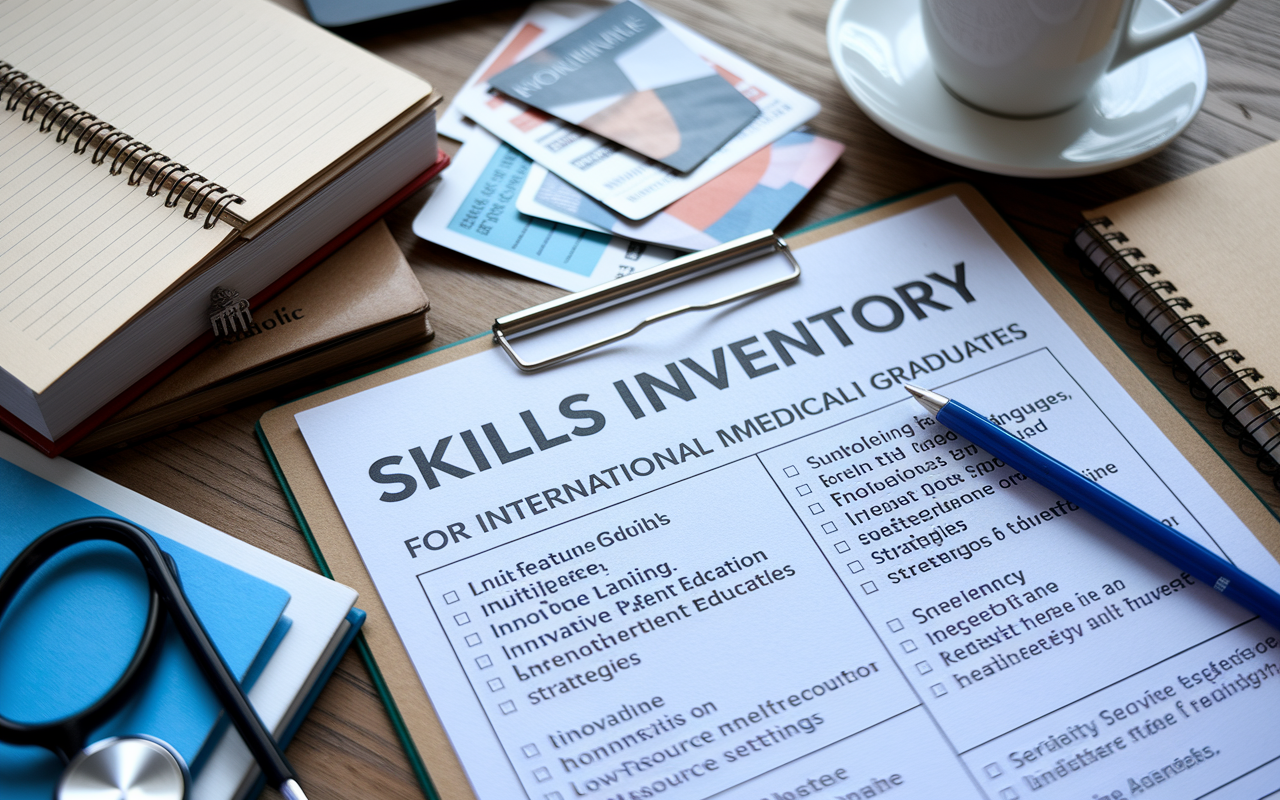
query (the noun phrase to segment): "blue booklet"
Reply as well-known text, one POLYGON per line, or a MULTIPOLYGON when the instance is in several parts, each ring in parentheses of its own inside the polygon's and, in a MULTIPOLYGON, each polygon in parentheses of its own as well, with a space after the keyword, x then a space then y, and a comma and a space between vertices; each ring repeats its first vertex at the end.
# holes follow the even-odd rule
MULTIPOLYGON (((76 712, 98 698, 116 681, 134 651, 145 619, 148 600, 147 579, 133 555, 112 543, 85 543, 56 556, 27 583, 0 623, 0 712, 10 719, 25 722, 49 721, 76 712)), ((287 591, 149 531, 176 563, 187 597, 232 671, 243 682, 251 682, 289 627, 282 613, 290 598, 287 591)), ((179 636, 169 625, 153 674, 142 691, 114 718, 90 736, 90 741, 126 733, 145 733, 166 740, 197 770, 222 710, 179 636)), ((119 515, 0 459, 0 565, 7 566, 28 543, 57 524, 85 517, 119 515)), ((45 749, 0 744, 0 795, 9 800, 43 800, 50 797, 61 767, 59 760, 45 749)))

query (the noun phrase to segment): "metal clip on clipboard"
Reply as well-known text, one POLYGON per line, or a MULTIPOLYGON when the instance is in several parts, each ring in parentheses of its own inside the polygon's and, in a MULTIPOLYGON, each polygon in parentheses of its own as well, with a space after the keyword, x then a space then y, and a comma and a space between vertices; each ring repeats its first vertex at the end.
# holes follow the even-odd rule
POLYGON ((650 324, 689 311, 709 309, 793 283, 799 279, 802 269, 784 239, 769 229, 725 243, 713 248, 674 259, 662 265, 496 319, 493 328, 494 338, 522 371, 531 372, 550 366, 633 335, 650 324), (683 305, 646 317, 630 328, 549 357, 530 362, 518 357, 508 337, 535 332, 756 258, 776 251, 785 255, 793 270, 786 275, 706 303, 683 305))

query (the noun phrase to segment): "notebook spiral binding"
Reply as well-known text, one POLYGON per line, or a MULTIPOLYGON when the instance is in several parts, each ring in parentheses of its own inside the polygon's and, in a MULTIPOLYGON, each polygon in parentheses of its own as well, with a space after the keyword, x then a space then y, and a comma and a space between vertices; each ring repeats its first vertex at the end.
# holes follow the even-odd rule
POLYGON ((128 184, 135 187, 146 181, 146 194, 153 197, 165 193, 164 206, 174 208, 185 200, 184 217, 195 220, 203 212, 205 229, 214 227, 233 204, 242 204, 245 200, 224 187, 180 164, 73 103, 11 64, 0 60, 0 98, 6 111, 20 112, 22 121, 37 124, 40 133, 55 133, 57 143, 71 142, 74 152, 79 154, 90 152, 93 165, 108 163, 110 175, 121 175, 128 168, 128 184))
POLYGON ((1067 248, 1078 256, 1082 272, 1094 281, 1095 287, 1109 296, 1112 308, 1124 314, 1128 324, 1140 332, 1144 343, 1156 349, 1161 361, 1172 368, 1175 379, 1187 386, 1193 397, 1205 403, 1209 414, 1220 421, 1225 432, 1237 440, 1242 452, 1257 460, 1259 468, 1280 490, 1280 393, 1273 386, 1261 383, 1263 376, 1254 368, 1243 364, 1244 356, 1234 349, 1221 347, 1228 342, 1222 334, 1210 329, 1212 323, 1201 314, 1187 312, 1194 306, 1167 280, 1159 279, 1160 269, 1147 261, 1139 247, 1126 246, 1130 241, 1122 231, 1114 230, 1110 218, 1090 219, 1073 234, 1067 248))

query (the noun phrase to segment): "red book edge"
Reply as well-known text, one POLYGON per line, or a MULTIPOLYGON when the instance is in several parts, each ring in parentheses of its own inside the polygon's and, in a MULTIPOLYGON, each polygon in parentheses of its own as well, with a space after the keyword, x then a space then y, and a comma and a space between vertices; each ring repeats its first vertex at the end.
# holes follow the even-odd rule
MULTIPOLYGON (((206 331, 188 345, 76 426, 56 441, 48 439, 23 422, 6 409, 0 406, 0 420, 16 435, 47 456, 54 458, 212 343, 212 331, 206 331)), ((251 306, 255 308, 271 299, 285 288, 367 228, 437 176, 450 162, 449 156, 441 149, 433 166, 407 184, 381 204, 314 252, 251 299, 251 306)))

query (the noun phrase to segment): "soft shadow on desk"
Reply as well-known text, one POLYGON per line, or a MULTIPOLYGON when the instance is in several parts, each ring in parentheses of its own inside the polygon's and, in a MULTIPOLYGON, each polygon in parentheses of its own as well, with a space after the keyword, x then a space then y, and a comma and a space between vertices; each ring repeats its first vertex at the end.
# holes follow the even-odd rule
POLYGON ((364 39, 391 34, 402 34, 416 27, 426 27, 494 11, 526 6, 528 2, 517 2, 513 0, 454 0, 447 2, 391 16, 328 29, 334 33, 356 43, 364 39))

